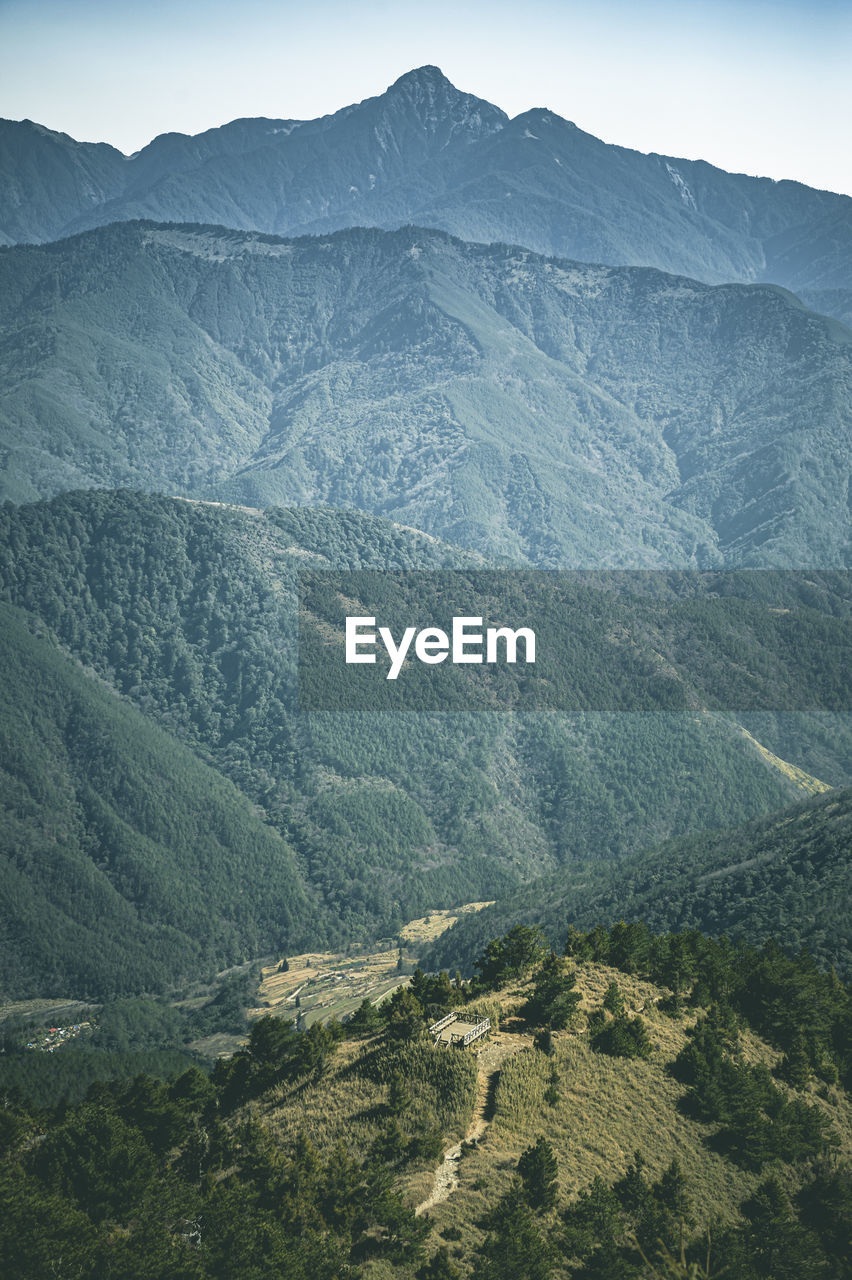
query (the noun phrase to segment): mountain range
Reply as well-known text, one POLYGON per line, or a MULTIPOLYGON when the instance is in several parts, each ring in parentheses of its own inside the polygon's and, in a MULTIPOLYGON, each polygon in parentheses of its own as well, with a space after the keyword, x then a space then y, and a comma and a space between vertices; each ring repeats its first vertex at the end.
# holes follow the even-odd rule
POLYGON ((239 120, 196 137, 167 133, 132 157, 26 122, 0 122, 0 522, 0 1248, 19 1280, 53 1274, 125 1277, 454 1280, 838 1277, 848 1274, 852 943, 850 939, 852 512, 852 201, 847 197, 604 144, 545 108, 513 118, 422 66, 377 96, 318 120, 239 120), (342 615, 380 613, 392 627, 448 625, 462 597, 466 612, 516 626, 533 606, 543 660, 535 670, 424 666, 425 711, 413 712, 412 662, 399 673, 408 704, 382 698, 384 669, 357 702, 341 656, 342 615), (522 618, 497 618, 508 596, 522 618))
POLYGON ((317 234, 359 225, 392 228, 410 224, 441 229, 468 241, 517 243, 543 254, 617 265, 647 265, 712 283, 770 281, 796 291, 813 307, 847 321, 852 315, 852 204, 847 196, 813 190, 799 183, 729 174, 704 162, 637 152, 600 141, 546 108, 535 108, 511 119, 495 105, 456 89, 436 67, 425 66, 403 75, 385 93, 313 121, 244 118, 193 137, 175 133, 160 136, 130 158, 108 145, 83 143, 29 121, 3 123, 0 136, 0 243, 50 240, 111 222, 138 219, 215 224, 282 235, 317 234))
MULTIPOLYGON (((406 74, 384 94, 316 121, 240 120, 194 138, 166 134, 132 157, 21 121, 0 126, 0 498, 3 700, 3 960, 11 994, 149 992, 263 952, 392 934, 406 918, 461 901, 547 892, 559 909, 593 866, 591 911, 654 910, 657 879, 681 886, 691 911, 662 922, 750 930, 761 915, 739 872, 715 874, 728 848, 699 833, 759 820, 808 795, 852 783, 852 731, 844 714, 716 711, 701 682, 723 653, 782 692, 808 688, 816 657, 830 685, 843 644, 847 597, 822 576, 758 601, 757 585, 688 675, 664 629, 645 635, 635 661, 677 669, 687 714, 505 716, 295 713, 297 569, 573 567, 846 569, 851 561, 852 396, 852 202, 846 197, 606 145, 543 108, 512 119, 427 67, 406 74), (766 656, 765 637, 795 610, 814 613, 811 651, 789 664, 766 656), (688 881, 691 858, 724 894, 724 910, 688 881)), ((843 902, 835 857, 787 871, 814 909, 791 929, 827 963, 848 953, 821 895, 843 902)), ((747 830, 769 902, 791 923, 789 886, 771 880, 770 834, 747 830)))
POLYGON ((850 563, 849 473, 852 468, 852 333, 773 285, 705 285, 648 268, 599 267, 541 257, 526 250, 464 243, 441 232, 354 230, 295 240, 210 228, 133 223, 101 228, 55 244, 0 250, 0 386, 2 390, 2 493, 19 502, 83 485, 137 487, 254 506, 328 503, 372 512, 489 555, 547 567, 664 566, 842 567, 850 563))

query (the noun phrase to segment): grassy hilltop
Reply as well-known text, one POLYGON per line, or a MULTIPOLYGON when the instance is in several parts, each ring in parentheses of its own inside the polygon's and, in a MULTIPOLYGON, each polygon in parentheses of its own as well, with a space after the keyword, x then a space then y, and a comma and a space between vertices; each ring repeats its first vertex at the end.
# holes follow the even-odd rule
POLYGON ((211 1078, 192 1067, 169 1084, 145 1078, 98 1085, 82 1103, 38 1114, 15 1101, 4 1111, 1 1240, 16 1277, 27 1280, 58 1250, 79 1275, 211 1277, 277 1275, 293 1280, 329 1280, 343 1274, 376 1280, 476 1277, 504 1280, 677 1276, 764 1277, 845 1277, 851 1206, 852 1105, 848 1093, 851 996, 836 980, 770 946, 760 953, 687 934, 655 936, 636 926, 572 934, 566 958, 548 951, 540 931, 522 927, 491 943, 479 959, 477 983, 464 989, 420 972, 377 1007, 365 1000, 346 1024, 314 1022, 303 1035, 282 1018, 258 1018, 243 1049, 219 1061, 211 1078), (470 1051, 434 1045, 427 1023, 460 1005, 466 1023, 489 1017, 493 1032, 470 1051))

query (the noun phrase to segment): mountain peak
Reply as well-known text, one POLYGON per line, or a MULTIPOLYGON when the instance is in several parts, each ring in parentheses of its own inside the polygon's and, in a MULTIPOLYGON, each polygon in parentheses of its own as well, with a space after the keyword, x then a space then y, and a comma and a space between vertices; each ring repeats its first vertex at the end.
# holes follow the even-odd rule
POLYGON ((429 85, 452 89, 454 92, 458 92, 438 66, 427 64, 418 68, 413 69, 403 74, 390 86, 391 90, 405 87, 424 86, 429 85))
POLYGON ((407 72, 396 80, 379 100, 412 113, 430 134, 445 133, 447 138, 460 133, 474 137, 486 136, 502 128, 508 121, 506 114, 493 104, 456 88, 436 65, 425 65, 407 72))

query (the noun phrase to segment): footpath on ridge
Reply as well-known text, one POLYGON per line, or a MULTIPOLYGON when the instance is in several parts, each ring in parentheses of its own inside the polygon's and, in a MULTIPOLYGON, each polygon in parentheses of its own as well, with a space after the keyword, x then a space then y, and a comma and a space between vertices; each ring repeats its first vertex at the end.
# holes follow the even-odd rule
MULTIPOLYGON (((510 1056, 531 1042, 529 1037, 513 1033, 499 1033, 495 1039, 489 1042, 478 1054, 478 1090, 470 1122, 463 1142, 477 1143, 482 1140, 489 1126, 494 1113, 496 1092, 503 1062, 510 1056)), ((432 1191, 427 1199, 416 1207, 415 1213, 418 1217, 446 1199, 459 1187, 458 1171, 462 1148, 461 1141, 447 1149, 436 1172, 432 1191)))

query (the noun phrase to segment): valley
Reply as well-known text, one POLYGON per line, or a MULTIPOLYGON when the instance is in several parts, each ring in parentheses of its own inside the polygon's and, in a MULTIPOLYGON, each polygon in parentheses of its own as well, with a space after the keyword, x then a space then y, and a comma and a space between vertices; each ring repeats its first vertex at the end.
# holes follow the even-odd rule
MULTIPOLYGON (((100 999, 165 990, 260 955, 332 950, 395 934, 409 920, 462 901, 502 898, 538 879, 594 860, 607 869, 661 841, 732 826, 780 809, 821 784, 843 786, 852 776, 852 731, 846 714, 826 711, 750 712, 737 718, 703 710, 706 678, 725 672, 730 645, 746 645, 777 705, 799 706, 845 687, 846 577, 744 576, 728 583, 736 595, 729 629, 707 627, 699 602, 685 633, 668 627, 665 609, 645 628, 647 604, 593 582, 577 584, 577 610, 605 611, 612 632, 637 631, 640 657, 651 670, 662 652, 677 675, 683 710, 513 714, 461 706, 453 714, 373 711, 299 714, 295 707, 295 582, 300 566, 403 568, 466 565, 468 553, 375 517, 332 509, 274 509, 262 515, 122 491, 87 491, 0 512, 0 582, 6 742, 2 783, 9 813, 0 891, 6 898, 6 998, 59 994, 100 999), (775 643, 777 626, 790 630, 793 609, 803 628, 804 646, 775 643), (698 633, 704 660, 681 664, 676 649, 698 633)), ((604 704, 619 677, 622 649, 582 642, 574 645, 590 691, 604 704)))
POLYGON ((345 1019, 366 999, 375 1006, 407 981, 407 975, 426 945, 434 941, 463 915, 479 911, 491 903, 468 903, 455 909, 434 911, 401 927, 394 945, 368 952, 306 954, 286 957, 286 969, 282 969, 283 960, 263 968, 258 1005, 249 1011, 249 1016, 275 1015, 297 1018, 305 1027, 318 1020, 345 1019))

